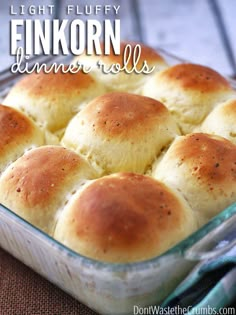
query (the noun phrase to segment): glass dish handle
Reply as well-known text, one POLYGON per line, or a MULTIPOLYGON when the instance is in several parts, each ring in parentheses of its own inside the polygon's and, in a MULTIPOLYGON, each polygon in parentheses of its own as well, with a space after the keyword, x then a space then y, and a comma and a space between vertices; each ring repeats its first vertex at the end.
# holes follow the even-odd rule
POLYGON ((194 244, 191 248, 187 249, 184 253, 184 257, 188 260, 199 261, 217 258, 217 257, 228 254, 236 256, 236 214, 228 219, 219 226, 213 230, 199 241, 194 244))

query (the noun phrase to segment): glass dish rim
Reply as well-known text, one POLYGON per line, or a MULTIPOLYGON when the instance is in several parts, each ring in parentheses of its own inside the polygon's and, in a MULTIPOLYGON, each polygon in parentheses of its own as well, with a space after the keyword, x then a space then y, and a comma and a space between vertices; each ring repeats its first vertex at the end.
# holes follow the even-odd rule
POLYGON ((111 272, 126 272, 145 271, 159 264, 164 259, 168 256, 169 257, 177 258, 182 256, 183 258, 185 252, 199 241, 211 231, 218 227, 221 223, 235 215, 236 215, 236 203, 234 203, 229 206, 207 223, 199 229, 190 235, 185 239, 179 242, 171 248, 160 255, 154 257, 143 261, 128 263, 112 263, 99 261, 85 256, 71 249, 58 241, 51 236, 46 233, 22 218, 15 213, 11 210, 1 204, 0 205, 0 215, 5 215, 3 211, 6 211, 6 215, 10 215, 11 219, 21 225, 22 225, 37 237, 40 238, 64 254, 73 259, 79 259, 81 265, 88 267, 92 267, 100 271, 111 272))

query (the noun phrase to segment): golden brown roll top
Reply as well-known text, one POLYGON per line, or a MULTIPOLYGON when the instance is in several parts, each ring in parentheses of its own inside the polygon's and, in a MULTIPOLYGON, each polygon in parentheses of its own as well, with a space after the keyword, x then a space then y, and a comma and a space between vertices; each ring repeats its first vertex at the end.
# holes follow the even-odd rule
POLYGON ((143 94, 156 99, 163 103, 169 109, 176 119, 184 134, 189 133, 204 120, 211 110, 218 104, 231 98, 236 95, 235 91, 231 87, 227 80, 214 70, 204 66, 192 64, 178 64, 156 74, 147 82, 143 89, 143 94))
POLYGON ((84 156, 103 173, 112 173, 122 171, 128 171, 142 173, 146 170, 161 151, 163 147, 170 143, 175 136, 179 134, 178 128, 170 114, 164 105, 153 99, 128 93, 114 92, 99 97, 95 99, 76 115, 69 124, 62 140, 63 145, 76 151, 84 156))
POLYGON ((57 132, 62 129, 65 128, 70 119, 89 101, 96 96, 103 94, 105 91, 104 87, 98 82, 93 79, 89 74, 85 74, 81 71, 77 73, 64 73, 60 70, 56 74, 52 70, 49 74, 42 71, 38 73, 33 73, 25 76, 12 88, 4 101, 5 104, 18 109, 33 118, 38 125, 52 132, 57 132))
POLYGON ((118 173, 89 182, 80 189, 61 214, 56 227, 54 237, 59 241, 81 254, 94 259, 107 262, 122 263, 140 261, 154 257, 162 253, 194 231, 197 227, 196 221, 193 213, 184 199, 174 191, 162 183, 155 180, 147 176, 130 173, 118 173))
POLYGON ((64 205, 71 196, 76 186, 81 184, 81 180, 86 179, 91 179, 96 177, 95 171, 77 154, 67 149, 57 146, 44 146, 32 150, 28 152, 7 168, 0 178, 0 203, 7 207, 34 225, 48 233, 51 234, 53 231, 57 217, 64 205))
POLYGON ((121 42, 120 49, 120 54, 115 54, 111 48, 110 54, 106 55, 104 51, 104 43, 99 44, 101 45, 102 55, 86 55, 84 54, 75 58, 74 63, 75 65, 79 63, 92 67, 93 71, 91 73, 97 80, 101 80, 109 89, 111 91, 117 90, 121 91, 132 92, 137 90, 150 75, 140 74, 136 74, 134 71, 130 73, 130 70, 135 68, 139 71, 141 70, 145 61, 149 68, 155 67, 154 72, 159 71, 167 67, 165 60, 152 48, 143 44, 136 42, 121 42), (104 66, 106 70, 110 69, 114 65, 119 65, 122 69, 126 64, 126 69, 128 72, 122 70, 116 74, 112 73, 105 74, 97 65, 100 60, 104 66), (134 48, 138 45, 140 45, 140 55, 138 55, 138 50, 134 48), (126 49, 128 44, 130 48, 126 49))
POLYGON ((44 135, 36 125, 27 117, 23 114, 16 110, 7 106, 0 105, 0 174, 4 169, 5 167, 14 161, 19 157, 32 148, 39 146, 44 144, 44 135))
POLYGON ((236 201, 236 146, 229 141, 223 138, 206 134, 197 133, 176 138, 154 172, 154 177, 179 190, 183 195, 192 208, 198 215, 200 222, 204 223, 224 209, 229 205, 236 201))
POLYGON ((207 117, 204 121, 199 130, 205 133, 213 134, 221 136, 229 140, 235 144, 236 144, 236 99, 234 99, 225 102, 217 106, 207 117))

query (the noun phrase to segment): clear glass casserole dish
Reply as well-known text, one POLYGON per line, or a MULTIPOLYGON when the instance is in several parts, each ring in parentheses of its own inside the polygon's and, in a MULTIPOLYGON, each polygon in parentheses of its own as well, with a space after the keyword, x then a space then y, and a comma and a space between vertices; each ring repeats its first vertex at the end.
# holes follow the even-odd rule
MULTIPOLYGON (((184 278, 199 260, 215 257, 227 251, 236 244, 236 204, 233 204, 198 231, 162 255, 140 263, 120 264, 112 264, 99 262, 85 257, 69 249, 27 222, 0 204, 0 246, 41 275, 92 309, 102 314, 134 314, 134 306, 142 307, 155 304, 160 304, 184 278)), ((18 77, 11 80, 7 71, 4 78, 0 80, 0 97, 4 97, 11 85, 18 77)), ((171 64, 183 61, 161 51, 166 59, 171 64)), ((235 82, 231 81, 232 85, 236 86, 235 82)))
POLYGON ((236 245, 236 204, 233 204, 223 212, 190 237, 162 255, 144 262, 125 264, 112 264, 99 262, 82 256, 59 243, 46 234, 22 219, 7 208, 0 206, 0 246, 41 275, 92 309, 102 314, 133 314, 133 306, 143 306, 159 304, 163 301, 188 273, 199 260, 216 257, 236 245), (223 241, 224 246, 216 246, 223 241))

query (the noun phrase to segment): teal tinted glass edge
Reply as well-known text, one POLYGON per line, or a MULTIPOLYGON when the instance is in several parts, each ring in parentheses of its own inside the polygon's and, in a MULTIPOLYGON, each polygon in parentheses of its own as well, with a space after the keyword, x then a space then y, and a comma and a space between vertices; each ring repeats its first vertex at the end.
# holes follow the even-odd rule
POLYGON ((8 216, 8 219, 17 223, 21 225, 35 236, 45 241, 52 246, 71 258, 75 259, 79 259, 80 263, 84 265, 109 272, 124 272, 147 270, 147 268, 152 267, 156 264, 158 264, 164 259, 168 256, 179 257, 184 255, 185 251, 195 244, 197 241, 201 240, 204 236, 217 227, 223 222, 233 216, 236 212, 236 202, 228 207, 201 228, 192 234, 186 239, 180 242, 176 245, 162 254, 151 259, 139 262, 119 264, 112 263, 107 263, 95 260, 84 256, 74 251, 56 240, 41 230, 31 224, 19 216, 9 209, 4 206, 0 204, 0 216, 8 216))

